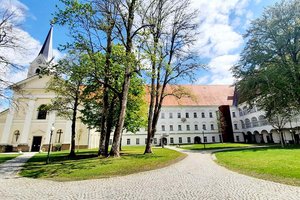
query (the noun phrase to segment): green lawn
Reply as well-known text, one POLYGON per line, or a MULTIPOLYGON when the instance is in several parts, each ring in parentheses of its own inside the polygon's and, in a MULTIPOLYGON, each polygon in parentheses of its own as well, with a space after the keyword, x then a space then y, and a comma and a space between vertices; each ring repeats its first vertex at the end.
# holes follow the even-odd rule
POLYGON ((153 148, 154 152, 152 155, 143 155, 144 147, 123 147, 121 158, 100 158, 96 157, 98 151, 94 150, 81 150, 77 154, 79 159, 71 160, 67 160, 66 155, 67 157, 68 152, 55 152, 51 153, 51 163, 47 165, 45 163, 46 157, 45 153, 35 155, 34 157, 29 160, 20 174, 21 176, 35 178, 42 178, 51 179, 59 181, 65 181, 78 180, 102 178, 125 175, 164 167, 176 162, 184 158, 186 155, 169 149, 153 148))
MULTIPOLYGON (((205 144, 205 149, 209 149, 212 150, 217 149, 230 148, 247 147, 254 146, 250 144, 240 143, 214 143, 212 144, 205 144)), ((191 145, 180 145, 180 148, 190 150, 203 150, 204 148, 204 144, 193 144, 191 145)))
POLYGON ((300 186, 300 147, 292 148, 287 148, 283 149, 279 147, 271 147, 273 148, 252 149, 221 152, 216 153, 217 161, 219 164, 224 166, 230 169, 241 173, 260 178, 273 181, 287 184, 300 186))
POLYGON ((20 155, 18 154, 0 154, 0 164, 6 161, 14 158, 20 155))

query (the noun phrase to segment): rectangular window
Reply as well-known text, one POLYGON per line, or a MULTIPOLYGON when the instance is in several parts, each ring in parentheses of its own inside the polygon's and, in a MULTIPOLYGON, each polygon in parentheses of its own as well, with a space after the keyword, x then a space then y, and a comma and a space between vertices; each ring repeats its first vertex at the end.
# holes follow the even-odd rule
POLYGON ((154 144, 157 144, 157 138, 154 138, 154 144))
POLYGON ((173 125, 170 125, 170 131, 173 131, 173 125))
POLYGON ((179 137, 179 143, 182 143, 182 137, 179 137))
POLYGON ((202 126, 203 131, 204 130, 206 130, 206 125, 204 123, 202 126))
POLYGON ((211 130, 214 130, 214 124, 211 124, 211 130))
POLYGON ((164 130, 165 132, 165 125, 163 125, 161 127, 163 132, 164 130))
POLYGON ((190 143, 191 143, 191 138, 189 137, 187 137, 187 142, 190 143))
POLYGON ((211 112, 209 112, 209 117, 212 118, 213 118, 213 113, 211 112))
POLYGON ((198 113, 194 112, 194 118, 197 118, 197 114, 198 113))
POLYGON ((232 113, 233 118, 237 117, 236 116, 235 112, 232 112, 232 113))
POLYGON ((214 142, 217 142, 215 140, 215 136, 212 136, 212 142, 216 143, 214 142))
POLYGON ((195 125, 195 130, 198 130, 198 125, 195 125))
POLYGON ((161 119, 165 119, 165 113, 161 113, 161 119))
POLYGON ((173 144, 174 144, 174 138, 172 136, 170 139, 170 143, 173 144))
POLYGON ((205 118, 205 113, 203 111, 201 114, 202 118, 205 118))
POLYGON ((109 145, 112 145, 113 140, 111 138, 109 141, 109 145))
POLYGON ((140 143, 140 139, 138 138, 136 138, 136 144, 139 145, 140 143))
POLYGON ((178 125, 178 131, 181 131, 182 130, 181 125, 178 125))
POLYGON ((204 143, 207 143, 207 137, 205 135, 204 139, 204 143))
POLYGON ((237 130, 238 130, 238 125, 236 124, 234 124, 234 129, 237 130))
POLYGON ((190 125, 186 125, 187 132, 188 131, 190 131, 190 125))
POLYGON ((147 138, 145 138, 145 144, 147 144, 147 138))
POLYGON ((239 142, 240 142, 239 136, 236 136, 236 141, 239 142))
POLYGON ((189 118, 189 113, 186 113, 186 118, 189 118))
POLYGON ((169 113, 169 118, 172 119, 173 117, 173 113, 169 113))
POLYGON ((181 118, 181 113, 177 113, 177 117, 180 118, 181 118))
POLYGON ((127 145, 130 145, 130 139, 127 139, 127 145))

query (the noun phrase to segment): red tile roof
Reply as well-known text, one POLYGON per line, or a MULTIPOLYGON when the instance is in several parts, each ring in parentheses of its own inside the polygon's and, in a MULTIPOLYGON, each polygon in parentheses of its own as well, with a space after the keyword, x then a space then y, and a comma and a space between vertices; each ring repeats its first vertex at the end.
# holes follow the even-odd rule
POLYGON ((168 85, 166 89, 167 93, 172 93, 169 91, 176 91, 174 92, 180 95, 170 95, 165 97, 163 102, 163 106, 213 106, 228 105, 232 105, 233 103, 234 87, 227 85, 168 85))

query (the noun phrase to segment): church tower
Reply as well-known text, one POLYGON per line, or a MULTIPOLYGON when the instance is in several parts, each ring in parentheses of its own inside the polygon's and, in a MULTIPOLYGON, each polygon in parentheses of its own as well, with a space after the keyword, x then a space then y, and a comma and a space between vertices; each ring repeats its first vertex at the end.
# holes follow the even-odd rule
POLYGON ((52 42, 53 26, 51 26, 45 41, 38 55, 30 65, 29 68, 28 72, 27 77, 28 78, 40 73, 40 72, 42 68, 46 68, 53 59, 54 58, 53 55, 52 42))

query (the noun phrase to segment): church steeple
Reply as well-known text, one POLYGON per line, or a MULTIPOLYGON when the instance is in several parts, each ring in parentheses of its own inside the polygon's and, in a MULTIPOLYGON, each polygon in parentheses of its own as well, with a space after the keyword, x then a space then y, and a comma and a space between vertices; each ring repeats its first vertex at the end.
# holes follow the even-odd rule
POLYGON ((49 31, 45 41, 42 47, 40 53, 39 51, 39 55, 43 55, 44 56, 46 61, 49 62, 53 57, 52 40, 53 27, 51 24, 51 27, 49 31))
POLYGON ((45 41, 38 55, 32 63, 30 64, 28 72, 27 77, 28 78, 37 74, 42 70, 40 69, 47 67, 52 60, 53 58, 52 38, 53 32, 53 27, 51 24, 51 27, 48 33, 45 41))

